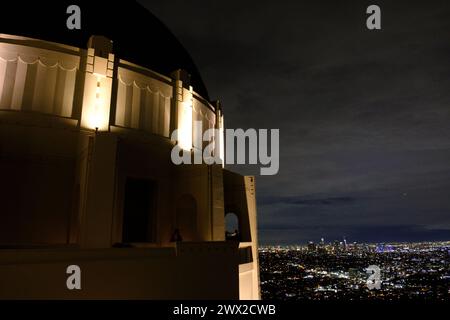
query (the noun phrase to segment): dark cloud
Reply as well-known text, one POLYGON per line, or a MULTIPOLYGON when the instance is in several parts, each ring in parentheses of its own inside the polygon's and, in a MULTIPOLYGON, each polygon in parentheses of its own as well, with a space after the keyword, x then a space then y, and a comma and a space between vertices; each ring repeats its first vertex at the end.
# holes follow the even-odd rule
MULTIPOLYGON (((211 97, 222 99, 225 109, 225 125, 230 128, 280 128, 280 170, 278 176, 257 176, 257 195, 261 242, 303 242, 311 238, 341 236, 345 232, 361 242, 367 232, 390 240, 431 238, 445 235, 450 226, 450 89, 450 3, 445 0, 419 1, 377 1, 382 11, 382 31, 368 31, 365 26, 365 9, 372 1, 333 1, 329 0, 269 1, 226 1, 140 0, 175 33, 194 58, 203 76, 211 97), (281 225, 296 226, 293 232, 274 233, 267 227, 281 225), (415 226, 400 228, 396 238, 391 226, 415 226)), ((259 168, 254 166, 230 166, 230 169, 246 174, 259 174, 259 168)))
POLYGON ((328 205, 351 204, 356 200, 353 198, 344 196, 342 197, 316 198, 312 199, 308 199, 301 197, 266 197, 259 203, 264 205, 267 204, 277 204, 281 203, 297 205, 305 205, 309 206, 322 205, 328 205))

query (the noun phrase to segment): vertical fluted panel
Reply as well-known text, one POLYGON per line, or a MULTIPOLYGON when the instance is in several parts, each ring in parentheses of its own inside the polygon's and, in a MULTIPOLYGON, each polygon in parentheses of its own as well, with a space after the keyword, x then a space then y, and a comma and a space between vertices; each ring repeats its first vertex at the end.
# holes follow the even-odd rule
POLYGON ((52 66, 48 67, 40 63, 37 63, 36 83, 34 87, 34 96, 32 100, 32 110, 37 111, 48 113, 54 113, 54 105, 55 91, 58 69, 57 65, 52 66))
POLYGON ((125 69, 119 69, 119 82, 117 92, 116 114, 115 125, 141 130, 154 134, 169 137, 170 123, 171 93, 171 87, 166 84, 159 81, 125 69))
POLYGON ((26 60, 17 55, 14 59, 4 59, 0 57, 0 109, 10 109, 20 111, 34 111, 61 116, 68 117, 72 116, 73 105, 75 90, 77 70, 77 66, 70 68, 63 67, 58 61, 51 64, 46 64, 38 57, 31 58, 27 56, 26 60))

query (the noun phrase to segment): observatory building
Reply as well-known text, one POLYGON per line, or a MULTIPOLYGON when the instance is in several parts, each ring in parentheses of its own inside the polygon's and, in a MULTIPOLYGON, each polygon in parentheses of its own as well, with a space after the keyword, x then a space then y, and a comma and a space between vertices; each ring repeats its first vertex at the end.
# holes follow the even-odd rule
POLYGON ((227 171, 221 164, 174 165, 171 160, 171 151, 176 143, 187 150, 193 150, 198 132, 192 129, 194 121, 202 121, 203 131, 213 128, 223 132, 223 110, 219 101, 211 101, 198 71, 188 53, 164 25, 143 7, 132 1, 49 1, 23 4, 9 0, 0 15, 0 299, 88 298, 167 299, 260 299, 255 190, 254 178, 227 171), (67 7, 75 4, 81 8, 81 29, 67 29, 67 7), (69 287, 70 266, 79 266, 81 288, 69 287), (231 216, 238 219, 236 230, 227 230, 225 220, 231 216), (170 141, 171 133, 178 128, 178 141, 170 141))

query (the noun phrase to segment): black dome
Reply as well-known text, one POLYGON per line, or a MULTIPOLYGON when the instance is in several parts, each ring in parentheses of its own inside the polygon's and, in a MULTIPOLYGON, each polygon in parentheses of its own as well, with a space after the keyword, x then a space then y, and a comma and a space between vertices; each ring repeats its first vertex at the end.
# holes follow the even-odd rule
POLYGON ((191 75, 191 84, 196 92, 209 100, 208 93, 198 70, 189 54, 165 25, 146 9, 135 1, 124 0, 104 1, 61 0, 26 2, 10 0, 4 2, 0 11, 0 33, 12 34, 34 38, 85 48, 91 35, 102 35, 113 40, 113 52, 121 58, 166 75, 177 69, 186 69, 191 75), (69 16, 66 12, 68 5, 79 5, 81 12, 81 30, 69 30, 66 26, 66 21, 69 16))

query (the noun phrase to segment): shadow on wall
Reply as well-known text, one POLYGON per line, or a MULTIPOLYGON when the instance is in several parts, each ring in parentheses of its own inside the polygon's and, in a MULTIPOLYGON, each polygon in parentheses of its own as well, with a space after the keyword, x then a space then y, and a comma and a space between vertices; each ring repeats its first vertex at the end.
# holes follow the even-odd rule
POLYGON ((176 213, 175 229, 174 234, 172 237, 173 241, 194 241, 198 240, 197 223, 197 205, 196 201, 193 196, 186 194, 180 197, 177 202, 176 213))

